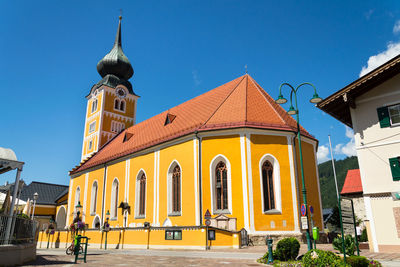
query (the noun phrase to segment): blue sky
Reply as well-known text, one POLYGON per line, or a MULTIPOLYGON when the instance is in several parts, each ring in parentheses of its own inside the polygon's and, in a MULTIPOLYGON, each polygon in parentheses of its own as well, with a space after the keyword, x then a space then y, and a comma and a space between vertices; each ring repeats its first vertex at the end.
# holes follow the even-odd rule
MULTIPOLYGON (((96 64, 112 47, 117 27, 119 10, 123 8, 122 42, 124 51, 132 63, 135 73, 131 81, 135 91, 139 96, 137 118, 139 122, 244 74, 246 63, 250 74, 272 97, 277 98, 279 85, 284 81, 296 85, 305 81, 314 83, 321 97, 326 97, 359 77, 362 68, 373 68, 400 52, 400 2, 395 1, 159 1, 0 1, 0 51, 1 115, 0 147, 12 148, 16 152, 18 159, 26 163, 21 177, 27 182, 36 181, 69 184, 68 171, 80 162, 86 101, 85 96, 100 77, 96 70, 96 64)), ((301 124, 320 141, 319 161, 327 160, 327 135, 331 134, 335 148, 335 157, 342 158, 353 153, 351 133, 344 125, 319 110, 308 102, 312 92, 306 88, 299 94, 301 124)), ((14 173, 0 175, 0 184, 14 180, 14 173)))

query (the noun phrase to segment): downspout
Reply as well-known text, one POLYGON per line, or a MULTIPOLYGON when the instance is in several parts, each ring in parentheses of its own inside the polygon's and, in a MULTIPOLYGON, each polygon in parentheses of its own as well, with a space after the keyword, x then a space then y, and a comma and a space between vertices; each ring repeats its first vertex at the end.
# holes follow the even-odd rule
POLYGON ((198 136, 198 131, 196 131, 195 134, 196 137, 199 142, 198 157, 198 174, 199 192, 199 219, 200 225, 204 224, 202 222, 203 213, 202 210, 202 163, 201 158, 202 152, 201 148, 202 148, 201 144, 202 142, 202 138, 198 136))
POLYGON ((103 183, 103 189, 102 200, 102 204, 101 221, 102 225, 104 225, 104 217, 105 201, 105 190, 107 175, 107 164, 104 164, 104 168, 103 183))

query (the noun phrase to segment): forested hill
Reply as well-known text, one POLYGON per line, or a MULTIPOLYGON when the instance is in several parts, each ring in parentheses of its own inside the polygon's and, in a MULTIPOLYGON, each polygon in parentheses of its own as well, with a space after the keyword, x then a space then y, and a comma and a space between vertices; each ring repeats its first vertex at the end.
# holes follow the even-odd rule
MULTIPOLYGON (((318 165, 319 173, 320 184, 321 196, 323 208, 331 208, 337 205, 336 187, 335 186, 334 177, 331 160, 327 161, 318 165)), ((348 157, 342 160, 335 160, 335 166, 338 183, 339 194, 343 186, 346 175, 348 170, 353 169, 357 169, 359 168, 357 159, 356 155, 351 157, 348 157)))

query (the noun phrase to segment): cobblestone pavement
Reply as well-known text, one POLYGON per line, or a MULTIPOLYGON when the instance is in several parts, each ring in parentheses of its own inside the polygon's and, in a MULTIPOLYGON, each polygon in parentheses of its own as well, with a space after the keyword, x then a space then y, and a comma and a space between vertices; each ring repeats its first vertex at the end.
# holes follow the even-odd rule
MULTIPOLYGON (((88 253, 86 266, 105 266, 109 265, 118 266, 174 266, 178 267, 183 266, 242 266, 266 266, 257 263, 256 259, 261 257, 266 251, 266 247, 262 246, 255 246, 242 249, 215 249, 210 251, 178 250, 135 250, 131 249, 121 250, 110 250, 90 249, 88 253)), ((46 265, 61 266, 72 266, 74 257, 65 255, 65 249, 37 249, 37 260, 24 266, 42 266, 46 265)), ((379 260, 383 265, 389 267, 400 266, 400 253, 373 253, 366 250, 362 250, 361 255, 371 259, 379 260)), ((331 244, 317 244, 318 249, 334 251, 331 244)), ((300 251, 300 255, 307 251, 307 245, 302 245, 300 251)))
MULTIPOLYGON (((173 267, 187 266, 191 267, 200 266, 227 266, 232 267, 247 266, 262 266, 255 261, 259 254, 250 255, 248 254, 239 255, 228 252, 205 252, 183 251, 166 251, 152 250, 148 251, 138 250, 126 250, 122 251, 110 250, 106 252, 97 250, 91 250, 87 256, 87 262, 86 264, 79 260, 77 265, 92 266, 158 266, 173 267), (237 256, 232 258, 233 254, 237 256)), ((36 260, 30 263, 23 265, 26 266, 77 266, 73 263, 74 257, 65 255, 64 249, 54 250, 38 250, 36 260)))

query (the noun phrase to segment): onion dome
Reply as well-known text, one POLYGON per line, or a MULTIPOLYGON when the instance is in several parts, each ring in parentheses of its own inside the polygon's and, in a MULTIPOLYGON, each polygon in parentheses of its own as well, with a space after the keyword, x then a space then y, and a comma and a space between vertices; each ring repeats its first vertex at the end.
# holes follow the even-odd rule
POLYGON ((127 80, 132 77, 134 72, 132 67, 127 57, 124 55, 121 44, 121 22, 122 18, 120 15, 118 29, 114 45, 110 52, 102 59, 98 62, 97 67, 98 72, 103 78, 107 75, 114 75, 122 79, 127 80))

